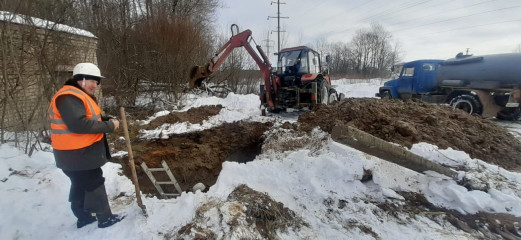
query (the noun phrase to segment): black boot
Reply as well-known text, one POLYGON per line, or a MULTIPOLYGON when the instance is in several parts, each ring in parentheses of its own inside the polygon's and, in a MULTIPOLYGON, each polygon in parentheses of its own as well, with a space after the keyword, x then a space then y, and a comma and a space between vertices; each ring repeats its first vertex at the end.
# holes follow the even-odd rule
POLYGON ((92 191, 85 191, 85 202, 84 206, 86 210, 96 213, 96 217, 98 221, 98 227, 103 228, 108 227, 122 220, 125 217, 123 216, 112 214, 108 200, 108 199, 104 185, 101 185, 92 191))
POLYGON ((109 213, 111 214, 105 214, 97 216, 98 222, 98 228, 105 228, 111 226, 116 223, 121 221, 121 220, 125 218, 125 216, 109 213))
POLYGON ((81 228, 87 225, 96 221, 97 219, 95 217, 91 216, 91 217, 84 219, 78 219, 77 222, 77 228, 81 228))
POLYGON ((71 208, 74 215, 78 218, 77 223, 77 228, 81 228, 87 225, 96 221, 96 218, 92 216, 90 212, 84 210, 83 203, 83 201, 72 201, 71 204, 71 208))

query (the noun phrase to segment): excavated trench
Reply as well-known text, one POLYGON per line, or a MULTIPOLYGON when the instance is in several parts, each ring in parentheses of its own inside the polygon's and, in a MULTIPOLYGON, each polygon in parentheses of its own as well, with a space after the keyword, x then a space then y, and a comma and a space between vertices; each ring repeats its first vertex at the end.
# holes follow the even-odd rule
MULTIPOLYGON (((243 163, 253 160, 260 152, 263 141, 263 134, 271 127, 273 123, 243 122, 234 123, 226 123, 220 126, 201 131, 170 135, 168 139, 145 140, 133 141, 132 145, 140 189, 144 194, 151 194, 161 197, 152 183, 140 165, 144 161, 149 168, 161 168, 161 163, 165 160, 183 191, 190 191, 195 184, 202 183, 208 187, 215 183, 225 161, 231 161, 243 163)), ((156 119, 146 126, 133 125, 129 130, 133 139, 138 139, 140 129, 153 129, 165 123, 173 123, 181 121, 186 121, 196 124, 220 112, 221 106, 206 106, 199 108, 192 109, 188 112, 174 113, 156 119)), ((159 181, 169 181, 167 174, 163 172, 154 172, 154 177, 159 181)), ((120 160, 123 165, 125 175, 131 176, 127 157, 120 160)), ((162 185, 163 190, 168 193, 175 192, 172 185, 162 185)), ((123 150, 124 146, 117 144, 116 148, 123 150)))

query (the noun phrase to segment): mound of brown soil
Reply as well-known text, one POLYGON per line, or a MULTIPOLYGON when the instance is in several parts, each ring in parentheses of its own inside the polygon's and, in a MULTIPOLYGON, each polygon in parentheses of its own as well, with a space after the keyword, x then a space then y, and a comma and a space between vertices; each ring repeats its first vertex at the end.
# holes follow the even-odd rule
POLYGON ((479 212, 475 214, 463 214, 456 211, 437 207, 431 204, 422 194, 407 192, 398 192, 405 198, 405 204, 401 203, 389 202, 378 204, 378 207, 392 216, 403 214, 410 215, 412 219, 422 216, 444 225, 445 220, 450 223, 455 227, 470 234, 478 239, 519 239, 521 236, 518 230, 519 220, 516 216, 502 213, 493 213, 479 212))
POLYGON ((212 116, 219 114, 220 110, 223 108, 222 105, 218 105, 214 106, 213 105, 209 106, 204 106, 196 108, 192 108, 185 112, 173 112, 167 115, 159 117, 154 120, 148 125, 147 129, 154 129, 161 125, 165 123, 188 122, 195 124, 201 124, 204 120, 208 120, 212 116))
POLYGON ((414 143, 426 142, 444 149, 449 147, 466 152, 473 158, 477 158, 508 169, 517 168, 521 162, 521 142, 504 129, 489 121, 476 116, 472 116, 460 110, 455 111, 448 107, 419 102, 392 100, 384 100, 364 98, 349 98, 331 105, 320 105, 313 110, 300 116, 299 120, 302 129, 308 131, 318 126, 325 131, 330 132, 335 124, 348 124, 387 141, 397 143, 410 148, 414 143))
POLYGON ((195 217, 192 222, 182 227, 177 233, 177 239, 193 238, 198 239, 214 239, 221 234, 213 232, 208 226, 212 226, 207 221, 217 221, 213 218, 219 218, 218 222, 226 224, 230 228, 223 239, 277 239, 276 232, 282 232, 289 228, 299 229, 303 226, 309 226, 296 213, 286 207, 281 203, 273 200, 269 195, 254 190, 245 185, 239 185, 228 197, 225 202, 210 201, 197 209, 195 217))

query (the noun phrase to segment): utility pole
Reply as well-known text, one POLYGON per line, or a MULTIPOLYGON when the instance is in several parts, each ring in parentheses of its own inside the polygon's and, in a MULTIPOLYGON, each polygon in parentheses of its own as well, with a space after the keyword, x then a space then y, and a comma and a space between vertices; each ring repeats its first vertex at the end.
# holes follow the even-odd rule
POLYGON ((273 47, 269 44, 274 41, 270 40, 270 32, 268 31, 267 35, 267 39, 262 40, 265 42, 266 42, 267 55, 269 58, 270 54, 270 48, 273 47))
POLYGON ((290 17, 281 17, 280 14, 280 4, 286 4, 282 2, 279 1, 281 0, 277 0, 277 2, 273 2, 273 0, 270 5, 273 5, 271 4, 276 3, 277 5, 277 15, 276 17, 268 16, 268 21, 271 18, 277 18, 278 21, 277 26, 278 39, 278 42, 277 55, 280 51, 280 32, 286 32, 280 30, 280 20, 281 18, 285 18, 287 19, 290 17))

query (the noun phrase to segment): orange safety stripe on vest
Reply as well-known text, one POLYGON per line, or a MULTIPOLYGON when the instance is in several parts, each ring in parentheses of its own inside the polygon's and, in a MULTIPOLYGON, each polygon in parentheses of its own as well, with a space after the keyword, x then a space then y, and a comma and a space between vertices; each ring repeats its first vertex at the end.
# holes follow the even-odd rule
POLYGON ((51 102, 48 109, 51 129, 51 141, 53 149, 62 150, 71 150, 83 148, 89 146, 102 139, 104 135, 103 133, 85 134, 74 133, 69 130, 64 122, 60 113, 56 105, 56 98, 62 95, 72 95, 82 100, 85 108, 87 120, 101 121, 101 109, 93 99, 83 91, 72 86, 64 86, 56 93, 51 102))

